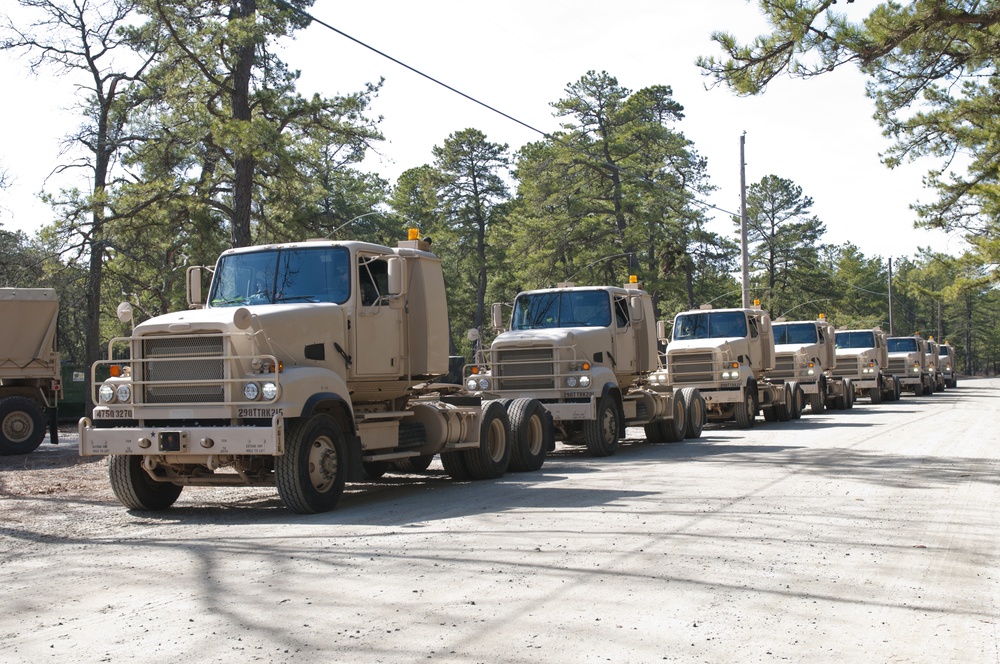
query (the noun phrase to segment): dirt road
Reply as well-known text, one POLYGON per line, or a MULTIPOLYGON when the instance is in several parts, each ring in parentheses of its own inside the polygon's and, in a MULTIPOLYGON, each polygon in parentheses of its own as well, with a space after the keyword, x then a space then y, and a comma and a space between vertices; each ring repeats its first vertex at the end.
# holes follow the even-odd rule
POLYGON ((388 476, 378 483, 352 486, 336 512, 305 517, 286 512, 271 489, 186 489, 174 509, 161 513, 128 513, 113 500, 103 460, 78 459, 71 432, 57 448, 46 443, 31 456, 0 458, 0 662, 676 662, 1000 662, 1000 429, 997 416, 1000 380, 969 380, 943 394, 814 415, 744 431, 709 426, 701 439, 673 445, 646 445, 638 429, 613 458, 592 459, 582 450, 560 446, 540 471, 482 483, 453 483, 435 462, 426 476, 388 476))

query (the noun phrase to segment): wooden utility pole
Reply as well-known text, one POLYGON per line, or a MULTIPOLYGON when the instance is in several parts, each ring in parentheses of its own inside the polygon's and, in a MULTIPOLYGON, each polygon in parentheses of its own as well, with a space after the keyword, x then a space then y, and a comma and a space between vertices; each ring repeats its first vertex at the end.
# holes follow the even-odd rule
POLYGON ((741 221, 740 225, 741 241, 742 269, 742 305, 744 309, 750 306, 749 283, 749 272, 747 226, 746 197, 745 164, 745 131, 740 138, 740 171, 741 193, 741 221))

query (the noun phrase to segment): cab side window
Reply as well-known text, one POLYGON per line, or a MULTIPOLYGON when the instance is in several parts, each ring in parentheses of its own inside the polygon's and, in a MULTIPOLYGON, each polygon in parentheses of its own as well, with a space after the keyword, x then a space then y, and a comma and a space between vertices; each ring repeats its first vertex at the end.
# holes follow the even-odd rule
POLYGON ((751 338, 757 338, 759 335, 756 319, 752 317, 748 317, 748 326, 751 338))
POLYGON ((388 262, 381 259, 359 257, 358 280, 361 302, 362 306, 374 306, 383 295, 388 292, 388 262))
POLYGON ((630 319, 627 299, 622 297, 615 297, 615 312, 616 324, 619 329, 627 327, 630 323, 630 319))

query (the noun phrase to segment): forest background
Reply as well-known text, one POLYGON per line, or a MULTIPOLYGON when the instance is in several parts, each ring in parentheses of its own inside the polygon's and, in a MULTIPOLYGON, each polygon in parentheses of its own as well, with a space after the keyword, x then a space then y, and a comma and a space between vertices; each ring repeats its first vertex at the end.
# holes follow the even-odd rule
MULTIPOLYGON (((469 354, 465 331, 477 327, 487 335, 490 302, 510 302, 518 291, 572 280, 579 284, 620 284, 634 273, 652 295, 661 319, 697 305, 738 306, 741 293, 735 214, 713 205, 706 160, 680 128, 686 112, 667 81, 632 91, 600 68, 582 72, 550 104, 557 128, 514 148, 473 127, 458 127, 436 141, 426 162, 407 168, 391 181, 362 166, 383 141, 382 120, 371 110, 384 82, 375 80, 346 95, 304 94, 277 46, 304 31, 331 27, 311 20, 312 0, 96 0, 18 0, 21 11, 0 24, 0 44, 23 67, 66 74, 83 91, 76 129, 66 137, 73 150, 51 156, 60 185, 42 195, 53 219, 34 234, 0 228, 0 284, 21 287, 54 286, 61 298, 59 342, 64 361, 85 366, 99 358, 107 338, 127 331, 114 315, 119 301, 128 299, 142 318, 185 307, 185 267, 211 264, 226 247, 323 237, 395 244, 413 225, 430 237, 445 266, 454 352, 469 354)), ((756 3, 769 32, 745 43, 724 32, 714 33, 716 56, 708 52, 697 62, 708 80, 742 95, 762 94, 775 77, 812 78, 849 66, 864 74, 879 126, 893 143, 880 157, 892 168, 919 158, 932 160, 924 182, 933 200, 912 203, 918 225, 959 238, 960 251, 929 248, 892 260, 894 332, 950 339, 967 374, 1000 370, 997 205, 1000 163, 994 55, 999 52, 998 3, 922 1, 892 5, 869 3, 862 14, 837 13, 834 1, 761 0, 756 3)), ((752 293, 773 316, 807 320, 823 313, 837 326, 889 328, 889 257, 867 255, 852 242, 826 243, 828 221, 815 214, 813 197, 785 173, 772 173, 746 185, 752 293)), ((8 187, 16 175, 16 155, 0 155, 0 188, 8 187)))

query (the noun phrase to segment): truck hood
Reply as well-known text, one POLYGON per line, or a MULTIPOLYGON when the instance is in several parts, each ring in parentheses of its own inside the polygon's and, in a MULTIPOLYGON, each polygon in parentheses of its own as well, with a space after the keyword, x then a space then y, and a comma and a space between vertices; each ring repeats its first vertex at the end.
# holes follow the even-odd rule
POLYGON ((605 328, 595 328, 552 328, 510 331, 501 334, 495 338, 492 345, 493 349, 525 347, 581 346, 581 351, 589 345, 593 345, 602 342, 610 342, 610 331, 605 328))
POLYGON ((698 352, 713 352, 726 361, 735 361, 739 356, 748 354, 748 343, 744 338, 740 337, 726 338, 698 339, 675 341, 671 341, 668 345, 667 351, 668 355, 677 352, 681 353, 698 352))

